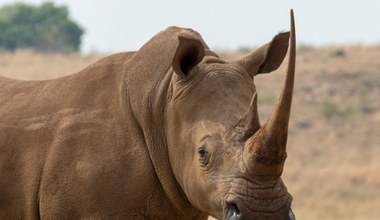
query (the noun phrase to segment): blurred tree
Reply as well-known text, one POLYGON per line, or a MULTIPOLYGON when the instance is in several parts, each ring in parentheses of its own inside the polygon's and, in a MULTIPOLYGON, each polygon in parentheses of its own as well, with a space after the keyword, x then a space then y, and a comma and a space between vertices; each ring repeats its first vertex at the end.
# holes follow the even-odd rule
POLYGON ((55 6, 51 1, 38 6, 28 5, 24 3, 17 3, 5 6, 0 9, 0 47, 12 51, 18 48, 33 48, 39 51, 46 52, 70 52, 79 50, 81 42, 81 37, 84 31, 80 26, 69 18, 69 12, 66 6, 55 6))

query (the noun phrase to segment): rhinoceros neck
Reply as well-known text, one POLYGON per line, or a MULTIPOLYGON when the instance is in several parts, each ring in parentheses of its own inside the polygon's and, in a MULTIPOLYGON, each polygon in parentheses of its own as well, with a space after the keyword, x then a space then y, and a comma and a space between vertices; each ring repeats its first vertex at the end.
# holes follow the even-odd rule
POLYGON ((165 108, 167 101, 167 93, 170 81, 172 77, 171 64, 178 43, 175 28, 157 35, 141 48, 133 57, 131 61, 126 66, 126 77, 127 99, 134 116, 143 134, 145 143, 147 149, 158 180, 164 193, 173 209, 165 212, 172 212, 176 219, 201 219, 200 216, 207 218, 204 214, 195 209, 190 203, 175 178, 170 164, 163 126, 165 108))

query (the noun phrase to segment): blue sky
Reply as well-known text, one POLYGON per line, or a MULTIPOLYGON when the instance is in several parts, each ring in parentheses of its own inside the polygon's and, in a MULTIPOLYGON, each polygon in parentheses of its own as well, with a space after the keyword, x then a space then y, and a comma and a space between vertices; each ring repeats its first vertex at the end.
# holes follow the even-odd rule
MULTIPOLYGON (((70 0, 53 0, 56 4, 68 6, 73 18, 87 30, 83 38, 82 51, 87 52, 95 51, 108 52, 113 52, 138 49, 157 32, 171 25, 190 27, 200 32, 203 37, 210 47, 216 49, 232 49, 240 47, 253 47, 269 41, 277 32, 289 29, 289 11, 292 7, 295 11, 298 42, 305 44, 323 45, 330 44, 380 44, 380 0, 321 0, 317 1, 297 0, 236 0, 232 1, 214 0, 194 0, 190 1, 170 0, 70 0)), ((39 4, 46 0, 24 0, 23 2, 39 4)), ((0 6, 18 1, 12 0, 0 0, 0 6)))

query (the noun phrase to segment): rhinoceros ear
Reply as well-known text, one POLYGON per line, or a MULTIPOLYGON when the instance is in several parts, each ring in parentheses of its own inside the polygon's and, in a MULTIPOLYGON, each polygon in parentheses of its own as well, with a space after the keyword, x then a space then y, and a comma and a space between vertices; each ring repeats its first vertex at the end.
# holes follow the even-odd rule
POLYGON ((203 58, 204 56, 204 47, 201 41, 201 40, 194 38, 190 36, 189 37, 185 36, 179 36, 178 39, 180 41, 173 59, 172 65, 173 69, 176 73, 182 77, 186 76, 203 58))
POLYGON ((289 39, 290 33, 288 32, 284 32, 275 36, 272 41, 260 47, 249 54, 236 60, 236 62, 243 66, 247 71, 253 75, 256 75, 262 73, 268 73, 273 71, 277 69, 281 64, 287 52, 289 43, 289 39))

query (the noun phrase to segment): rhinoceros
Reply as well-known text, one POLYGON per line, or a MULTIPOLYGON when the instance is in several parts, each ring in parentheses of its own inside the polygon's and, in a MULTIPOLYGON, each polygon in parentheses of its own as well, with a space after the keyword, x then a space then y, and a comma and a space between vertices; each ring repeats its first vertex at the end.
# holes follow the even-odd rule
POLYGON ((104 58, 75 74, 57 79, 41 81, 21 81, 5 78, 0 78, 0 219, 206 219, 210 215, 216 218, 229 220, 240 219, 295 219, 291 207, 292 198, 281 178, 285 161, 288 124, 290 114, 295 67, 295 40, 294 19, 291 11, 291 31, 277 34, 271 41, 239 59, 228 61, 223 60, 209 48, 198 33, 190 29, 171 27, 158 33, 138 51, 121 53, 104 58), (257 74, 272 72, 280 66, 288 50, 290 37, 289 63, 284 88, 274 111, 264 125, 259 122, 257 107, 257 94, 253 80, 257 74))

